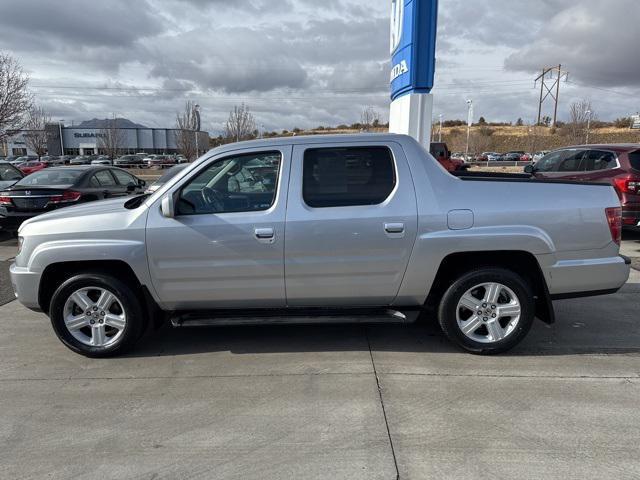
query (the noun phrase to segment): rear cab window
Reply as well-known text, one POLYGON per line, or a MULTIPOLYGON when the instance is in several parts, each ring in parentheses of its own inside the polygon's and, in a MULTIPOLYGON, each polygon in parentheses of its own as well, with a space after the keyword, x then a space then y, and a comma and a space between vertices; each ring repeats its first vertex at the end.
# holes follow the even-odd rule
POLYGON ((391 150, 383 145, 373 147, 315 148, 305 150, 303 165, 303 198, 308 207, 321 208, 375 205, 383 203, 392 193, 396 184, 395 164, 391 150))

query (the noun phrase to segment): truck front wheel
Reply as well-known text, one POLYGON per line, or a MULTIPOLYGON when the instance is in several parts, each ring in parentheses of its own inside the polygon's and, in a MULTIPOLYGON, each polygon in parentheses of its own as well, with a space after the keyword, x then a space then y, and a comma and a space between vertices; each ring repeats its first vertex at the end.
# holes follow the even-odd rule
POLYGON ((517 273, 501 268, 481 268, 462 275, 449 288, 442 297, 438 312, 440 326, 447 337, 462 348, 473 353, 494 354, 505 352, 517 345, 529 332, 535 316, 535 302, 529 285, 517 273))
POLYGON ((51 301, 49 313, 52 325, 57 336, 67 347, 77 353, 93 358, 114 356, 125 352, 136 342, 144 325, 144 317, 142 308, 133 290, 125 283, 111 276, 99 273, 78 274, 64 282, 54 293, 51 301))

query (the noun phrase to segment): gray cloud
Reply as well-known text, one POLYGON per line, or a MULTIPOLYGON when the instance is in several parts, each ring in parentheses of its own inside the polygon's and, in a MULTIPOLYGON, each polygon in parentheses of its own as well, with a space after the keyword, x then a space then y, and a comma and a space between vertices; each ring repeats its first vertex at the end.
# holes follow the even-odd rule
POLYGON ((540 70, 542 66, 562 64, 571 71, 573 77, 587 84, 611 87, 620 86, 637 86, 640 78, 640 61, 638 61, 638 23, 640 19, 640 3, 636 0, 618 0, 605 2, 598 0, 585 0, 559 11, 549 19, 531 42, 509 56, 504 63, 508 69, 532 72, 540 70))
MULTIPOLYGON (((1 0, 0 5, 0 49, 16 55, 33 78, 32 85, 39 101, 57 118, 78 120, 115 114, 154 126, 170 126, 184 101, 190 98, 202 105, 204 121, 214 132, 220 131, 232 105, 246 101, 267 130, 358 122, 363 106, 374 105, 386 120, 389 102, 388 83, 389 74, 388 29, 389 0, 113 0, 94 2, 79 0, 1 0)), ((544 65, 562 62, 572 72, 575 82, 592 87, 618 87, 631 94, 637 92, 640 63, 635 61, 639 7, 637 0, 541 0, 533 1, 493 0, 441 0, 435 111, 449 118, 465 118, 467 98, 473 97, 477 113, 491 120, 514 121, 520 116, 531 121, 538 110, 532 76, 544 65)), ((563 86, 563 102, 593 95, 601 118, 628 114, 639 105, 630 106, 628 97, 611 95, 574 84, 563 86)))
POLYGON ((95 46, 130 46, 139 38, 160 33, 163 27, 158 16, 154 14, 146 0, 129 1, 125 0, 94 1, 88 2, 81 0, 50 1, 42 0, 3 0, 0 6, 0 23, 3 33, 3 43, 13 43, 13 48, 20 49, 22 44, 28 46, 31 42, 24 42, 26 37, 30 37, 35 45, 41 45, 46 41, 52 49, 62 46, 74 45, 81 48, 88 45, 95 46), (20 42, 10 42, 17 37, 20 42))

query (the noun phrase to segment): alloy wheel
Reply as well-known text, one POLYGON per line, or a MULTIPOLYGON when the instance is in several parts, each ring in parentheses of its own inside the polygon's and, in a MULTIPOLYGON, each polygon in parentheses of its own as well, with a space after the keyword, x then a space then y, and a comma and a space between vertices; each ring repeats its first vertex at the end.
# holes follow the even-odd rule
POLYGON ((115 294, 101 287, 86 287, 75 291, 66 300, 63 311, 65 327, 74 338, 85 345, 93 347, 107 347, 117 342, 122 335, 126 326, 127 318, 122 302, 115 294))
POLYGON ((458 326, 465 336, 477 342, 486 344, 499 342, 510 336, 515 330, 521 318, 522 308, 520 301, 515 293, 505 285, 498 283, 484 283, 475 286, 468 290, 459 300, 456 309, 456 317, 458 326))

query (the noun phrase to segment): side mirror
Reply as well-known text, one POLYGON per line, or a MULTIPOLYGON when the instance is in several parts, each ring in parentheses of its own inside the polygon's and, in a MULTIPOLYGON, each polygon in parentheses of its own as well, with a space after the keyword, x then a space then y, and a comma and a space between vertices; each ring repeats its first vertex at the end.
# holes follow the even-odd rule
POLYGON ((140 179, 139 182, 139 186, 141 187, 145 187, 147 184, 148 183, 144 180, 140 179))
POLYGON ((162 215, 166 218, 175 218, 175 203, 172 195, 168 194, 162 198, 161 203, 161 209, 162 215))
POLYGON ((136 186, 135 184, 131 183, 129 183, 126 188, 127 192, 131 193, 135 191, 137 187, 136 186))
POLYGON ((534 165, 530 164, 524 167, 524 172, 528 174, 533 174, 535 171, 534 165))

